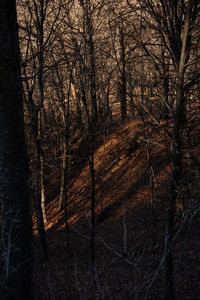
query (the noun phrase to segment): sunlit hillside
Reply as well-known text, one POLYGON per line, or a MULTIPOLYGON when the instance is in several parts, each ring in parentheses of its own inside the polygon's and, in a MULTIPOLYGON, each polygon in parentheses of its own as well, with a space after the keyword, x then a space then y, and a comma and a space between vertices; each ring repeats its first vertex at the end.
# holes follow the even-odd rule
MULTIPOLYGON (((95 173, 95 235, 96 257, 96 274, 95 281, 91 279, 90 266, 91 254, 90 250, 91 228, 91 175, 89 162, 84 160, 83 164, 72 165, 67 186, 67 216, 70 234, 70 250, 67 245, 65 217, 64 211, 59 212, 58 205, 59 194, 51 196, 51 186, 58 184, 56 177, 49 183, 47 212, 48 222, 46 227, 49 249, 49 260, 40 264, 40 260, 36 260, 35 273, 38 299, 136 299, 162 299, 164 284, 163 274, 165 250, 165 220, 170 188, 170 167, 168 159, 168 150, 162 142, 163 137, 162 128, 151 133, 148 150, 146 142, 147 138, 144 134, 144 125, 138 115, 134 121, 130 120, 125 125, 115 124, 110 132, 97 138, 94 157, 95 173), (149 161, 149 153, 151 157, 151 165, 149 161), (153 170, 153 179, 151 174, 153 170)), ((196 209, 198 205, 198 195, 196 199, 188 198, 187 191, 184 195, 185 214, 183 214, 181 199, 177 209, 174 242, 176 277, 176 283, 179 288, 178 299, 193 299, 193 290, 188 288, 197 285, 198 269, 195 258, 198 254, 199 215, 196 209), (189 285, 185 280, 185 275, 191 280, 189 285)), ((197 184, 198 180, 193 173, 191 165, 190 181, 186 176, 185 181, 189 182, 198 193, 197 184)), ((38 254, 36 222, 34 232, 37 258, 38 254)), ((195 153, 200 150, 195 147, 195 153)))

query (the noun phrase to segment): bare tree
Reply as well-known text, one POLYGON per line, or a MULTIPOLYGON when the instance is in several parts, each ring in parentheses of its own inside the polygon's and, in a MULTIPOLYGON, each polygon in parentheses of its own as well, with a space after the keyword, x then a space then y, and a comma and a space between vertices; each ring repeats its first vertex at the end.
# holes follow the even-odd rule
POLYGON ((40 246, 45 258, 47 254, 47 245, 45 233, 45 225, 47 222, 45 199, 45 186, 44 182, 45 174, 45 166, 43 146, 44 142, 45 104, 45 100, 46 81, 44 78, 49 70, 45 66, 47 54, 55 38, 55 34, 58 24, 58 20, 61 10, 61 0, 54 7, 51 1, 40 0, 40 1, 35 0, 31 3, 27 2, 23 3, 19 12, 21 24, 20 28, 21 38, 21 52, 23 72, 25 79, 25 93, 26 105, 28 109, 31 126, 31 139, 32 147, 31 151, 33 156, 32 171, 33 185, 32 183, 34 202, 37 218, 40 246), (54 12, 52 15, 51 13, 54 8, 54 12), (25 21, 23 17, 25 12, 25 21))
POLYGON ((149 46, 143 44, 143 49, 148 56, 151 56, 154 61, 155 66, 160 73, 162 78, 162 100, 166 105, 173 123, 172 133, 169 133, 169 138, 171 135, 171 150, 170 155, 172 166, 171 183, 171 187, 167 211, 166 230, 166 261, 165 272, 166 276, 165 289, 165 299, 175 299, 174 282, 173 260, 172 256, 173 250, 172 244, 174 231, 174 218, 179 195, 182 184, 184 148, 185 139, 184 141, 185 132, 188 128, 187 121, 188 117, 187 105, 189 101, 187 85, 188 75, 192 61, 192 43, 195 41, 197 32, 196 22, 199 11, 199 7, 197 1, 159 1, 156 6, 150 1, 142 1, 147 13, 145 16, 149 21, 145 22, 153 32, 157 32, 157 37, 161 36, 160 44, 162 48, 162 64, 160 69, 158 61, 158 44, 152 53, 149 46), (171 94, 169 99, 169 83, 171 90, 171 94), (149 13, 150 18, 147 17, 149 13))

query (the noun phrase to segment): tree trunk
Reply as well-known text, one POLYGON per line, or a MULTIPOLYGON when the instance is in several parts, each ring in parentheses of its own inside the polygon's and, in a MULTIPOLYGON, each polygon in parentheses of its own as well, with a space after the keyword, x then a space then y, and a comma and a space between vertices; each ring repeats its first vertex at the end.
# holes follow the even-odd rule
POLYGON ((65 192, 66 179, 67 167, 67 148, 66 139, 64 136, 63 147, 63 152, 62 165, 61 182, 60 192, 59 199, 59 209, 60 211, 63 207, 64 200, 65 194, 64 196, 65 192))
POLYGON ((37 220, 37 224, 38 234, 39 244, 41 249, 42 257, 44 260, 47 256, 47 246, 45 229, 44 222, 45 218, 44 211, 41 206, 44 206, 44 201, 42 205, 42 196, 41 192, 42 190, 41 183, 42 185, 41 177, 42 179, 41 163, 41 159, 42 155, 41 152, 40 137, 36 139, 35 148, 35 164, 33 172, 34 172, 33 178, 34 194, 34 203, 36 212, 37 220))
POLYGON ((0 175, 0 185, 1 187, 0 196, 3 202, 2 209, 3 216, 2 233, 2 255, 4 286, 4 298, 13 300, 22 299, 33 299, 32 270, 32 217, 30 201, 29 175, 27 150, 25 140, 23 117, 22 86, 20 82, 19 49, 15 1, 1 1, 0 8, 0 84, 0 175))
POLYGON ((91 279, 93 280, 95 279, 96 269, 96 259, 95 240, 95 178, 94 159, 94 139, 93 132, 91 132, 90 139, 91 137, 90 152, 90 156, 89 160, 91 177, 91 279))
POLYGON ((36 176, 37 176, 39 180, 38 184, 38 188, 40 188, 40 200, 38 199, 41 203, 42 212, 44 223, 45 225, 47 222, 46 210, 45 203, 45 196, 44 177, 44 162, 41 144, 41 108, 38 112, 38 118, 37 123, 38 121, 37 130, 38 128, 37 137, 37 142, 36 140, 37 148, 37 155, 38 165, 37 172, 36 176), (38 175, 39 173, 39 177, 38 175))
POLYGON ((120 27, 119 29, 119 33, 120 51, 120 59, 119 63, 120 67, 120 76, 119 85, 120 97, 121 113, 121 117, 123 123, 126 119, 127 117, 127 113, 126 96, 127 92, 126 81, 126 69, 125 52, 125 48, 124 35, 124 31, 123 27, 120 27))
POLYGON ((163 112, 162 114, 164 118, 165 119, 167 120, 169 116, 168 117, 169 111, 169 104, 168 100, 169 96, 169 57, 166 56, 166 53, 164 49, 162 49, 162 65, 163 63, 162 70, 163 77, 162 82, 162 100, 163 112))
POLYGON ((37 127, 38 131, 37 133, 37 137, 39 148, 38 158, 40 162, 40 168, 39 166, 40 172, 39 171, 40 176, 40 187, 41 191, 40 193, 41 199, 42 215, 43 213, 44 224, 48 223, 47 222, 45 203, 45 197, 44 176, 44 159, 42 154, 41 141, 41 125, 42 111, 44 100, 44 84, 43 80, 44 58, 44 0, 40 0, 40 19, 38 23, 39 46, 39 57, 38 55, 39 62, 38 79, 39 95, 38 116, 38 122, 37 127))
POLYGON ((173 165, 172 180, 171 195, 168 208, 166 226, 166 269, 165 278, 166 276, 165 285, 165 300, 171 300, 175 299, 174 286, 173 258, 172 249, 172 245, 174 230, 174 222, 175 210, 177 199, 178 192, 180 188, 181 184, 182 170, 183 150, 183 132, 186 125, 186 113, 184 89, 184 84, 185 66, 188 61, 189 56, 190 44, 189 31, 191 19, 192 0, 188 1, 187 10, 185 20, 184 29, 182 33, 182 45, 180 53, 179 61, 177 69, 177 79, 176 94, 175 111, 174 130, 173 134, 172 151, 172 161, 173 165))

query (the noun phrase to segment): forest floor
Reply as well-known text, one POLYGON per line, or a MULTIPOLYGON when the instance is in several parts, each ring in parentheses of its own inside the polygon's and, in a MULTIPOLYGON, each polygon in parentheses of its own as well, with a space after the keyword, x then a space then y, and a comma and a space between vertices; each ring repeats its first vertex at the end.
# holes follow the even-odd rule
MULTIPOLYGON (((90 241, 91 231, 91 176, 89 166, 87 162, 79 167, 77 163, 71 168, 67 186, 68 216, 68 222, 70 230, 70 252, 67 246, 64 212, 58 210, 58 189, 59 175, 52 177, 48 185, 47 200, 48 198, 47 211, 48 222, 46 229, 49 258, 45 261, 40 261, 40 251, 38 245, 36 223, 34 218, 35 262, 35 288, 37 300, 56 299, 78 300, 95 299, 115 300, 146 299, 163 299, 164 289, 165 222, 166 204, 169 198, 170 180, 171 169, 169 163, 167 144, 162 130, 149 133, 150 139, 145 135, 142 122, 138 118, 123 125, 118 124, 98 142, 94 156, 96 187, 95 210, 96 216, 95 237, 96 259, 96 281, 91 278, 91 245, 90 241), (149 153, 152 166, 151 170, 148 157, 149 153)), ((173 246, 175 275, 174 279, 177 299, 200 299, 200 287, 199 283, 200 271, 200 222, 199 215, 195 215, 193 210, 190 216, 183 218, 176 230, 173 246)), ((191 171, 186 180, 197 196, 198 187, 196 175, 191 171)), ((191 207, 192 203, 187 206, 191 207)))

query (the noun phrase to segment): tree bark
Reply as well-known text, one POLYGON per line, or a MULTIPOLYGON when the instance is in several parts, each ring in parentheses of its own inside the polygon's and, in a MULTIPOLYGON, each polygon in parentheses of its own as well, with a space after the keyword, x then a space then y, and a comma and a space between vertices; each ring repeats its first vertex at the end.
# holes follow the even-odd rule
POLYGON ((15 1, 1 1, 0 5, 0 100, 0 184, 1 188, 0 195, 3 203, 2 208, 3 215, 2 234, 2 256, 4 284, 4 299, 33 299, 32 268, 32 217, 30 200, 29 172, 27 151, 25 139, 23 116, 22 86, 20 80, 19 48, 15 1))

